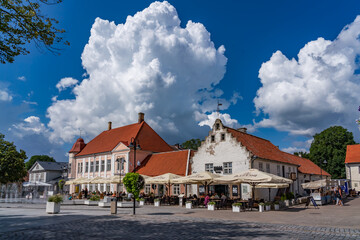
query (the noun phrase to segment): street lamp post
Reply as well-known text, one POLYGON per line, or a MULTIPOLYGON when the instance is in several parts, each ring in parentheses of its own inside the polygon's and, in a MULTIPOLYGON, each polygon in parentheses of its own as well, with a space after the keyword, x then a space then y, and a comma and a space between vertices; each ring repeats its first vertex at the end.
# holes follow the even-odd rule
POLYGON ((121 185, 121 178, 122 168, 123 164, 127 161, 123 158, 117 158, 116 161, 117 162, 119 163, 119 173, 120 181, 119 185, 121 185))
MULTIPOLYGON (((134 150, 134 154, 133 167, 133 171, 135 174, 136 164, 136 150, 139 149, 139 150, 141 149, 139 143, 138 139, 137 141, 133 136, 129 145, 130 150, 132 147, 134 150)), ((132 194, 133 196, 133 215, 135 215, 135 208, 136 202, 134 194, 132 194)))
POLYGON ((321 170, 321 180, 322 178, 322 170, 323 164, 327 164, 327 161, 325 159, 321 164, 321 168, 320 166, 321 170))

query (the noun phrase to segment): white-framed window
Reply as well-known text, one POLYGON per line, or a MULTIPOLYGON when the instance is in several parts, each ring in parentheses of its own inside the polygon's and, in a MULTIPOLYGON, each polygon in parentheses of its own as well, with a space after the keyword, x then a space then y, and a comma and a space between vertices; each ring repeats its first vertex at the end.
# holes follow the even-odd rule
POLYGON ((91 161, 90 164, 90 172, 94 172, 94 161, 91 161))
POLYGON ((213 163, 208 163, 206 164, 205 165, 205 171, 209 172, 213 172, 214 170, 213 163))
POLYGON ((81 173, 82 172, 81 169, 81 163, 79 161, 78 166, 78 171, 76 172, 81 173))
POLYGON ((146 184, 145 187, 145 194, 149 194, 151 190, 151 185, 150 184, 146 184))
POLYGON ((261 171, 263 171, 263 163, 261 162, 258 163, 259 169, 261 171))
POLYGON ((220 124, 218 122, 216 125, 216 130, 219 130, 220 128, 220 124))
POLYGON ((360 165, 358 168, 358 169, 360 175, 360 165))
POLYGON ((270 173, 270 164, 268 163, 266 163, 266 172, 269 173, 270 173))
POLYGON ((109 158, 107 161, 107 171, 111 171, 111 161, 109 158))
POLYGON ((100 170, 102 173, 105 169, 105 160, 103 161, 101 161, 101 170, 100 170))
POLYGON ((215 135, 211 135, 211 142, 215 142, 215 135))
POLYGON ((224 162, 223 165, 223 173, 226 174, 232 174, 232 162, 224 162))
POLYGON ((281 176, 280 167, 280 165, 277 165, 277 175, 280 176, 281 176))
POLYGON ((89 169, 89 162, 86 162, 86 167, 85 171, 86 173, 89 169))
POLYGON ((173 187, 173 195, 179 195, 180 193, 180 184, 174 184, 173 187))
POLYGON ((96 164, 95 167, 96 165, 95 170, 97 173, 99 170, 99 161, 96 161, 96 164))
POLYGON ((288 167, 288 174, 287 174, 290 179, 291 168, 292 167, 288 167))

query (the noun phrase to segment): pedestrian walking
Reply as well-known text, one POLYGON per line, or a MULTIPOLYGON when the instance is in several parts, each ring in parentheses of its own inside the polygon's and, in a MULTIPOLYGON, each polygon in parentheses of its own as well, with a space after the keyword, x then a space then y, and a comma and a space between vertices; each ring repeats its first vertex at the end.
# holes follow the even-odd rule
POLYGON ((342 191, 340 187, 338 187, 337 193, 337 197, 338 201, 337 199, 337 205, 343 206, 342 197, 342 191))

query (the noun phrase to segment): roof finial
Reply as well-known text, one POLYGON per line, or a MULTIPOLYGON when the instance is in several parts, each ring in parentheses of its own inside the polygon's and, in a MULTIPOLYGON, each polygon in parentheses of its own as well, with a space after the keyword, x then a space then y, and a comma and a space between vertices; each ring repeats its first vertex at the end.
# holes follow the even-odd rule
POLYGON ((217 110, 218 118, 220 118, 220 106, 222 106, 222 102, 221 104, 219 100, 217 102, 217 110))
POLYGON ((81 129, 79 129, 80 135, 79 133, 81 139, 81 129))

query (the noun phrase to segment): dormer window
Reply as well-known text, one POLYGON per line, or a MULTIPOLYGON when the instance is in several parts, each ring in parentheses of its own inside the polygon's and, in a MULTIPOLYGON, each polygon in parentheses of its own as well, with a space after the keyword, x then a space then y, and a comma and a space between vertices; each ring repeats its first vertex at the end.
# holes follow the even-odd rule
POLYGON ((216 130, 219 130, 220 128, 220 124, 218 123, 216 123, 216 130))
POLYGON ((215 135, 211 135, 211 142, 215 142, 215 135))

